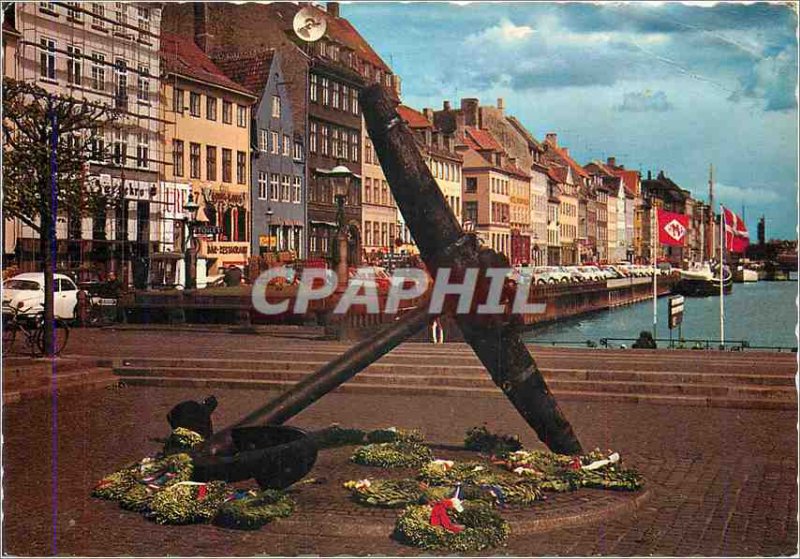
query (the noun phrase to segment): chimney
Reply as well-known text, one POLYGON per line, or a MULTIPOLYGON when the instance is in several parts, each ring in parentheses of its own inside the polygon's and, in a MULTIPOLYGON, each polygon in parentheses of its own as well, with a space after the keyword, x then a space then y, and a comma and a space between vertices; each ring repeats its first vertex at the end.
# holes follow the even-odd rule
POLYGON ((565 147, 561 147, 562 150, 566 156, 569 156, 569 148, 565 147))
POLYGON ((212 36, 209 32, 208 28, 209 18, 209 4, 205 2, 193 2, 194 43, 204 52, 208 53, 210 49, 210 44, 212 36))
POLYGON ((326 10, 328 14, 336 18, 340 17, 340 6, 339 2, 327 2, 326 6, 326 10))
POLYGON ((475 98, 463 98, 461 101, 461 110, 465 117, 465 124, 468 126, 478 126, 479 100, 475 98))
POLYGON ((443 103, 443 110, 446 111, 450 111, 451 109, 451 104, 449 100, 444 100, 443 103))
POLYGON ((558 147, 557 134, 558 133, 551 133, 546 133, 546 137, 545 141, 549 144, 555 147, 558 147))
POLYGON ((648 180, 652 180, 652 174, 650 170, 648 170, 647 174, 647 178, 648 180))
POLYGON ((497 109, 502 113, 504 110, 504 100, 501 96, 500 98, 497 98, 497 109))
POLYGON ((616 164, 615 157, 608 157, 607 160, 607 165, 611 167, 616 167, 616 164))
POLYGON ((431 146, 432 142, 432 129, 428 128, 427 127, 424 131, 424 139, 426 146, 431 146))
POLYGON ((431 123, 435 122, 434 121, 434 117, 433 110, 430 108, 424 108, 423 110, 423 114, 427 120, 431 123))

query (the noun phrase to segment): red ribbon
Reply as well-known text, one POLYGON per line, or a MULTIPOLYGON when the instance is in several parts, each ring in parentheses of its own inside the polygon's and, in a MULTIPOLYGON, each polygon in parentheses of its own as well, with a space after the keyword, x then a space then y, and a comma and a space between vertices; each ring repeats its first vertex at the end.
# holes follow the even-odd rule
POLYGON ((430 520, 431 525, 436 526, 440 526, 449 531, 454 533, 458 533, 464 530, 464 527, 452 523, 452 522, 447 514, 447 509, 453 507, 452 501, 450 499, 446 499, 434 503, 432 508, 430 520))
POLYGON ((207 494, 207 487, 206 485, 202 485, 198 487, 197 500, 200 501, 204 500, 207 494))

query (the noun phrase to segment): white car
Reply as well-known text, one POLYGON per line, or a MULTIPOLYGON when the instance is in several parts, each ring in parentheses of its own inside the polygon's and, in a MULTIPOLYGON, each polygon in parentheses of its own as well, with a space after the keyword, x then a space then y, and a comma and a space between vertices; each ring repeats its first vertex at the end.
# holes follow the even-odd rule
POLYGON ((586 281, 600 281, 605 279, 604 273, 597 268, 593 266, 581 266, 577 268, 577 269, 580 274, 583 275, 586 281))
MULTIPOLYGON (((8 306, 17 308, 28 313, 34 313, 43 311, 45 294, 44 289, 44 273, 23 273, 6 280, 3 284, 2 303, 4 308, 8 306)), ((54 274, 54 313, 57 318, 66 319, 74 319, 76 310, 78 287, 68 276, 61 274, 54 274)))

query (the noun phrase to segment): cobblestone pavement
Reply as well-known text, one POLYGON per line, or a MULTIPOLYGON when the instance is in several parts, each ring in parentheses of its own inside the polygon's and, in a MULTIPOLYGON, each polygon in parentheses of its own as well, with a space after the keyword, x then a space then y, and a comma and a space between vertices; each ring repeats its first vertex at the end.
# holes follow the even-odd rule
MULTIPOLYGON (((772 555, 797 553, 797 414, 789 411, 716 409, 593 402, 564 402, 562 406, 586 448, 613 448, 644 473, 654 494, 635 514, 532 535, 512 534, 508 546, 491 553, 518 555, 772 555)), ((330 532, 312 524, 299 531, 279 521, 256 532, 243 533, 209 526, 160 527, 135 514, 89 496, 92 487, 104 474, 158 449, 152 438, 167 434, 166 413, 178 400, 202 398, 208 394, 191 389, 128 387, 60 396, 55 403, 44 397, 4 407, 4 524, 3 553, 19 555, 75 554, 80 555, 304 555, 369 554, 418 555, 421 551, 398 544, 389 537, 325 536, 330 532)), ((369 428, 391 425, 422 429, 430 442, 459 444, 467 428, 485 422, 492 431, 520 434, 526 446, 540 447, 533 434, 509 404, 502 400, 465 397, 395 396, 339 393, 329 395, 292 420, 298 427, 319 428, 336 421, 345 426, 369 428)), ((215 415, 216 426, 226 425, 272 397, 274 393, 223 389, 214 391, 221 403, 215 415)), ((329 521, 355 527, 370 522, 369 511, 353 516, 338 514, 329 521)), ((324 455, 311 475, 326 477, 324 455)), ((162 335, 153 352, 166 352, 176 340, 167 345, 162 335)), ((302 512, 291 518, 303 522, 302 512)))

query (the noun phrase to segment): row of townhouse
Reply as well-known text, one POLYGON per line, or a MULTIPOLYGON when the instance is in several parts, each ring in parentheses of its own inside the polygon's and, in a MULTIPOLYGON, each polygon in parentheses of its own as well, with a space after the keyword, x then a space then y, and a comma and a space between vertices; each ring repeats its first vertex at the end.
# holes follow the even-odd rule
MULTIPOLYGON (((290 251, 298 258, 327 259, 340 226, 330 169, 343 164, 355 175, 344 203, 349 262, 358 263, 369 250, 385 251, 392 246, 401 227, 394 202, 368 139, 358 101, 360 88, 378 82, 399 97, 399 80, 339 11, 338 3, 310 6, 328 25, 321 40, 309 45, 295 36, 291 23, 300 6, 287 3, 239 5, 235 4, 118 2, 29 2, 4 7, 4 75, 36 83, 51 92, 120 108, 124 116, 97 138, 98 145, 111 147, 112 160, 90 162, 87 179, 108 188, 121 187, 123 200, 107 216, 64 216, 58 232, 59 268, 95 267, 115 270, 132 283, 146 282, 152 266, 163 259, 177 258, 187 245, 187 218, 184 207, 190 196, 199 204, 199 255, 211 274, 267 251, 290 251)), ((39 261, 35 232, 14 221, 6 221, 3 232, 4 255, 33 268, 39 261)))
MULTIPOLYGON (((348 239, 348 261, 354 265, 392 251, 415 252, 415 244, 396 205, 367 132, 358 102, 359 90, 369 83, 381 83, 399 102, 400 80, 340 13, 338 3, 309 7, 327 22, 325 35, 316 43, 302 43, 291 30, 298 5, 287 3, 256 4, 208 3, 18 3, 4 18, 4 71, 7 76, 34 81, 46 89, 122 108, 124 117, 95 141, 113 148, 111 161, 91 161, 88 179, 108 188, 122 186, 124 202, 108 214, 76 218, 67 215, 59 226, 59 259, 61 267, 95 264, 122 271, 129 281, 146 279, 153 262, 178 257, 187 245, 184 207, 190 195, 200 204, 199 254, 212 275, 230 264, 244 265, 251 256, 287 250, 302 259, 326 259, 332 255, 341 220, 329 170, 344 164, 359 179, 349 183, 343 211, 348 239)), ((417 146, 456 218, 515 264, 549 265, 650 260, 653 210, 659 208, 690 214, 693 225, 686 249, 660 249, 657 256, 677 263, 710 254, 701 226, 711 221, 708 208, 662 174, 645 180, 613 159, 579 165, 552 132, 539 142, 515 117, 506 113, 502 98, 493 107, 468 97, 454 110, 446 100, 439 111, 398 105, 398 113, 414 133, 417 146)), ((35 234, 17 222, 4 224, 4 252, 22 262, 37 261, 35 234)))

